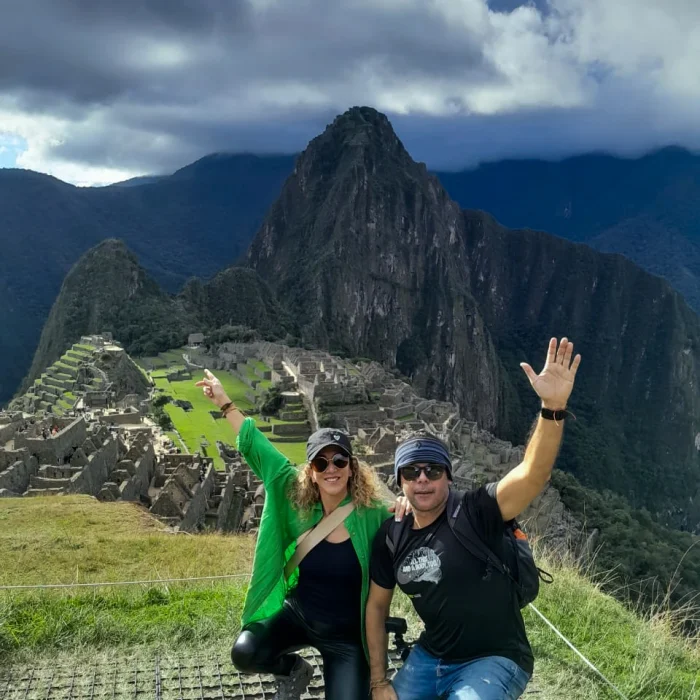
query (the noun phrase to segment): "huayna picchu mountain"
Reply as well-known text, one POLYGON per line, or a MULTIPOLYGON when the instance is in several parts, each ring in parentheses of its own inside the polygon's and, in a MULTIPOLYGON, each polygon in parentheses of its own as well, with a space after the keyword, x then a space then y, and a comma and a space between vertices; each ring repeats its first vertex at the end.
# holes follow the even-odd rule
POLYGON ((355 109, 337 119, 298 159, 296 167, 248 251, 249 264, 266 280, 296 317, 304 342, 351 355, 364 355, 400 366, 421 390, 454 398, 479 424, 496 426, 498 402, 483 399, 498 396, 505 385, 496 353, 470 289, 470 267, 458 234, 463 213, 422 165, 413 162, 384 116, 371 109, 355 109))
POLYGON ((573 408, 578 420, 572 421, 560 465, 573 471, 585 484, 624 493, 634 505, 661 511, 676 525, 695 528, 700 522, 696 508, 700 471, 696 438, 700 433, 700 321, 684 301, 668 284, 619 256, 609 256, 547 234, 507 230, 483 212, 460 210, 425 166, 412 161, 384 115, 365 107, 348 110, 308 145, 248 251, 248 263, 265 279, 298 320, 302 341, 337 351, 380 359, 410 375, 420 392, 459 403, 463 413, 503 437, 521 443, 536 412, 533 395, 519 364, 522 360, 541 367, 548 338, 554 335, 571 337, 584 358, 573 408))
POLYGON ((81 337, 109 332, 121 341, 128 352, 137 355, 152 355, 165 350, 183 345, 191 332, 205 332, 225 326, 241 326, 254 327, 262 337, 278 339, 294 338, 294 323, 276 300, 268 286, 250 269, 233 267, 223 271, 207 282, 194 278, 188 281, 180 295, 174 296, 164 292, 139 264, 135 256, 122 241, 109 239, 89 250, 71 269, 51 310, 29 373, 23 384, 25 388, 81 337))

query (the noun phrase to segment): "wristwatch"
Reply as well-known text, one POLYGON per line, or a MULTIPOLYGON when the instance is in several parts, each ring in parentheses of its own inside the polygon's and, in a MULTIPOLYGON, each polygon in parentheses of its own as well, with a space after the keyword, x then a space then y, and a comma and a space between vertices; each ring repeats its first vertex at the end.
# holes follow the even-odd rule
POLYGON ((553 410, 545 408, 541 408, 541 416, 545 419, 557 421, 564 420, 567 416, 569 412, 565 409, 557 410, 553 410))

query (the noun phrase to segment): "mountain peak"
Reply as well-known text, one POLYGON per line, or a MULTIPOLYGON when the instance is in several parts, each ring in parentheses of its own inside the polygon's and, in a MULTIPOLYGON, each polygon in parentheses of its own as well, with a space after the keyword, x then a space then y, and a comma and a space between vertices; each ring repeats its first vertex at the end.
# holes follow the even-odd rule
POLYGON ((402 168, 415 168, 416 164, 412 159, 397 136, 388 118, 382 113, 371 107, 353 107, 335 118, 333 122, 327 126, 323 133, 311 141, 301 156, 298 165, 303 170, 320 164, 325 171, 332 169, 338 174, 349 162, 357 163, 363 161, 368 167, 378 159, 387 159, 402 168))
POLYGON ((355 130, 360 132, 373 129, 378 130, 384 135, 395 136, 393 128, 386 115, 371 107, 365 106, 355 106, 335 118, 333 122, 328 128, 332 130, 341 131, 350 131, 355 130))

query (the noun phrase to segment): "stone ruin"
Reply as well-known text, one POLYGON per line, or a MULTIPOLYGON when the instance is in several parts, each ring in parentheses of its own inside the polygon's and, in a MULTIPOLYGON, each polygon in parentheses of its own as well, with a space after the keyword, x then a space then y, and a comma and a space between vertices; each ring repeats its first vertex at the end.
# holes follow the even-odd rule
POLYGON ((111 334, 83 337, 69 349, 34 381, 26 393, 10 402, 8 410, 19 411, 37 416, 51 415, 61 417, 91 409, 106 409, 129 400, 130 405, 138 408, 138 397, 145 398, 149 389, 149 382, 120 345, 111 339, 111 334))
POLYGON ((216 471, 212 458, 173 452, 168 454, 160 448, 164 441, 157 427, 142 422, 141 416, 133 412, 102 415, 94 419, 86 417, 39 419, 24 414, 7 412, 0 415, 0 498, 76 494, 88 494, 102 501, 136 501, 167 524, 184 531, 207 529, 235 531, 257 527, 262 507, 258 481, 235 450, 227 452, 227 471, 216 471))
MULTIPOLYGON (((232 370, 258 360, 271 367, 270 380, 288 390, 288 395, 295 403, 287 407, 301 411, 302 406, 307 409, 312 431, 322 426, 337 427, 349 433, 361 459, 375 468, 392 492, 398 493, 393 474, 394 451, 397 443, 411 436, 422 434, 435 435, 447 443, 453 457, 453 479, 457 488, 466 489, 499 479, 523 460, 524 448, 499 439, 461 416, 459 408, 451 403, 422 397, 408 384, 376 361, 353 363, 325 352, 288 347, 273 342, 249 343, 223 343, 209 359, 209 367, 232 370)), ((531 534, 547 541, 550 546, 566 548, 581 531, 580 525, 565 508, 556 490, 549 484, 520 519, 531 534)))
MULTIPOLYGON (((168 524, 185 531, 216 530, 232 532, 256 532, 264 503, 264 487, 232 446, 220 442, 215 445, 225 465, 225 471, 217 471, 209 457, 181 453, 142 412, 149 402, 126 386, 121 396, 111 395, 108 403, 116 407, 72 409, 69 416, 31 415, 19 410, 0 414, 0 497, 45 494, 88 493, 103 501, 124 500, 139 502, 168 524)), ((228 369, 248 385, 247 398, 256 404, 270 383, 282 389, 281 425, 259 418, 257 427, 277 442, 299 442, 320 426, 338 427, 350 433, 359 457, 377 470, 390 492, 398 493, 393 475, 393 456, 397 442, 417 434, 435 434, 448 444, 454 459, 453 479, 458 488, 468 488, 500 478, 522 460, 525 448, 498 439, 461 416, 458 408, 451 403, 418 397, 412 386, 375 361, 353 363, 327 353, 262 342, 245 344, 224 342, 209 356, 200 353, 197 360, 213 370, 228 369)), ((567 546, 581 527, 564 508, 557 491, 549 485, 521 519, 530 532, 555 545, 567 546)), ((202 371, 188 360, 188 369, 202 371)))

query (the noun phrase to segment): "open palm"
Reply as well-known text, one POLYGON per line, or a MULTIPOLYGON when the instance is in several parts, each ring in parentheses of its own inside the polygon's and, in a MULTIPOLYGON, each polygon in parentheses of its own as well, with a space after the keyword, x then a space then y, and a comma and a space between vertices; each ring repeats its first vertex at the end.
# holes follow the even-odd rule
POLYGON ((529 364, 521 362, 521 366, 525 372, 533 388, 540 398, 544 407, 556 410, 565 408, 573 388, 575 378, 581 359, 580 353, 572 359, 574 344, 564 337, 558 345, 556 337, 550 340, 545 365, 541 373, 537 374, 529 364))

